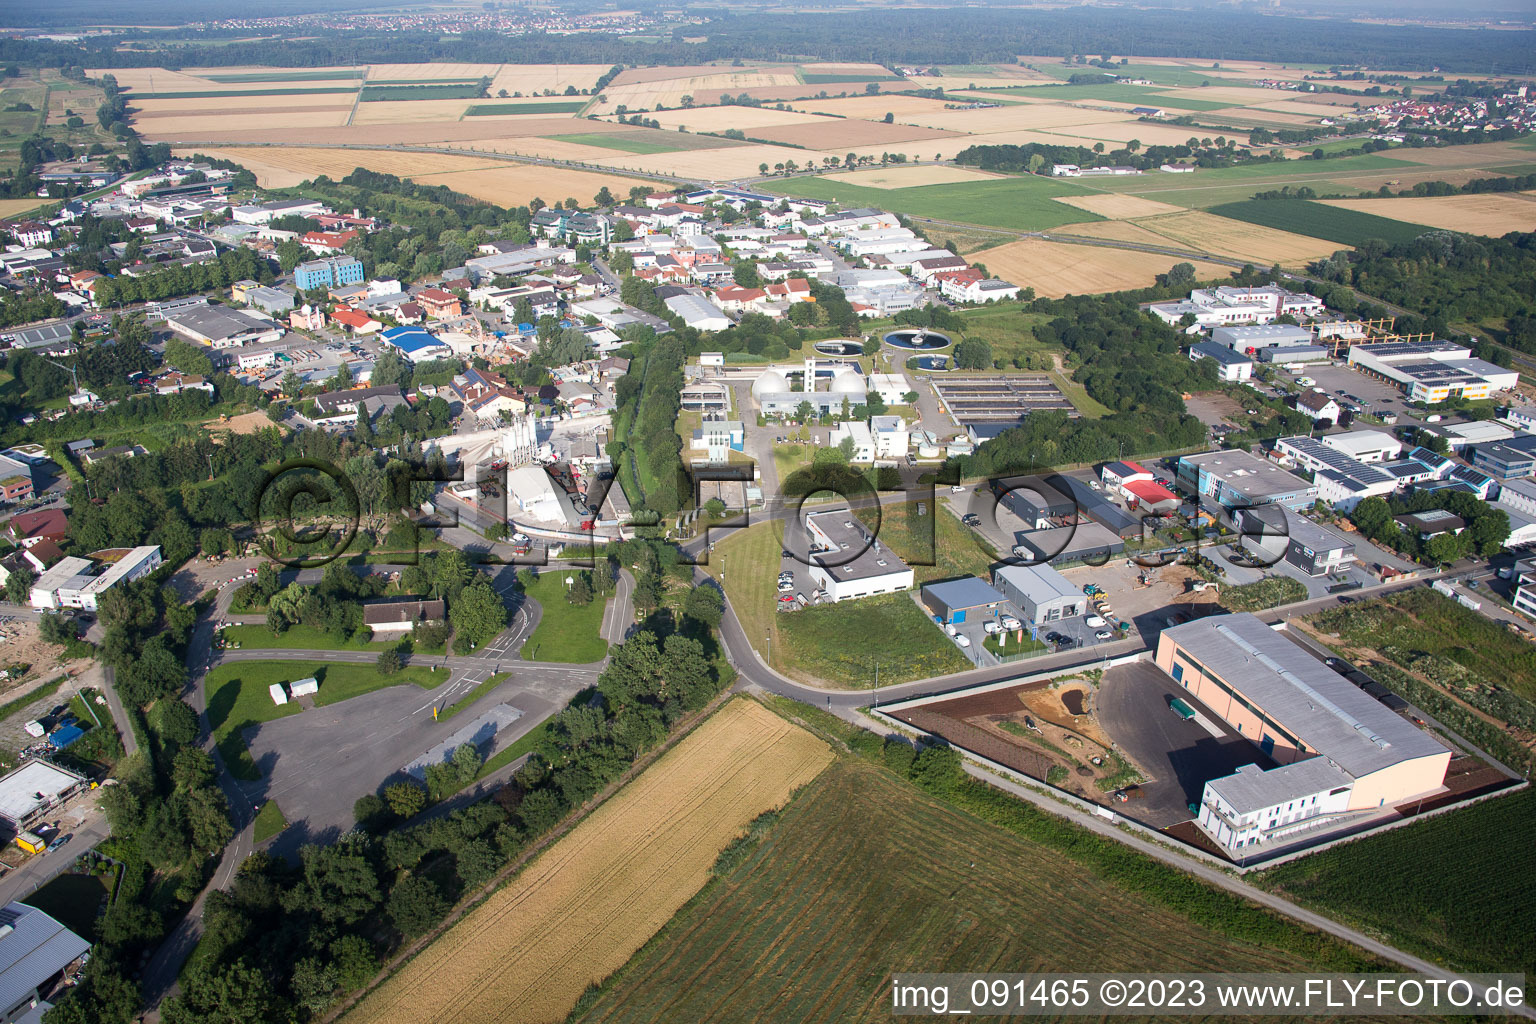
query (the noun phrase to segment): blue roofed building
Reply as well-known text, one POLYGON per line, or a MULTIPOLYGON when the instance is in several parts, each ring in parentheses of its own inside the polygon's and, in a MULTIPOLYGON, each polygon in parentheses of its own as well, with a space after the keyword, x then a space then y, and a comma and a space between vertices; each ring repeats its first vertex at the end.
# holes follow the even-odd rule
POLYGON ((944 624, 956 624, 969 621, 974 622, 997 617, 1006 600, 1005 596, 981 579, 974 577, 965 577, 960 579, 928 584, 922 588, 921 599, 937 621, 944 624))
POLYGON ((451 356, 452 352, 449 346, 434 335, 421 327, 398 327, 384 330, 380 336, 384 343, 394 348, 408 361, 415 363, 451 356))

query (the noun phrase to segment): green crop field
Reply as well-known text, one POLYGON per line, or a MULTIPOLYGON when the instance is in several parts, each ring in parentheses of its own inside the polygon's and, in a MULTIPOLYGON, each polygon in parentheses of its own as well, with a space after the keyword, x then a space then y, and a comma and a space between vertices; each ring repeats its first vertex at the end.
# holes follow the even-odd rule
POLYGON ((1069 964, 1073 970, 1115 972, 1160 971, 1303 971, 1327 961, 1340 970, 1360 969, 1364 958, 1123 847, 1009 800, 1007 831, 931 797, 881 768, 841 759, 792 799, 760 844, 697 896, 570 1018, 583 1024, 633 1024, 703 1020, 883 1022, 891 1019, 889 978, 908 971, 1042 971, 1069 964))
POLYGON ((600 660, 607 654, 608 644, 599 634, 608 600, 599 598, 582 607, 567 602, 564 578, 572 573, 554 567, 542 571, 537 581, 527 590, 527 595, 538 602, 541 610, 539 623, 522 648, 522 656, 529 660, 580 663, 588 663, 600 660))
POLYGON ((1331 207, 1304 200, 1249 200, 1210 207, 1209 212, 1237 220, 1324 239, 1346 245, 1356 246, 1367 239, 1374 238, 1391 243, 1410 241, 1429 230, 1425 227, 1357 211, 1331 207))
POLYGON ((524 114, 574 113, 585 107, 589 100, 567 100, 530 103, 488 103, 471 105, 465 112, 466 117, 480 116, 524 114))
POLYGON ((293 81, 327 81, 361 79, 367 73, 364 68, 327 71, 296 71, 226 74, 207 74, 199 76, 218 83, 232 84, 293 81))
POLYGON ((948 220, 1015 230, 1038 230, 1103 218, 1052 200, 1057 196, 1090 194, 1093 190, 1036 175, 1028 175, 997 180, 921 186, 899 189, 883 189, 854 185, 819 177, 799 178, 784 182, 762 183, 761 188, 772 192, 834 201, 845 207, 872 207, 935 220, 948 220))
POLYGON ((1221 69, 1214 68, 1210 70, 1162 65, 1147 65, 1131 64, 1104 69, 1088 65, 1070 65, 1046 62, 1030 65, 1042 73, 1065 80, 1075 74, 1087 74, 1101 71, 1121 77, 1149 80, 1160 86, 1176 88, 1193 88, 1209 84, 1213 86, 1221 85, 1238 86, 1251 84, 1241 79, 1223 79, 1221 69))
POLYGON ((1528 789, 1305 857, 1263 873, 1260 880, 1268 888, 1430 960, 1469 972, 1536 972, 1536 887, 1528 883, 1536 873, 1536 791, 1528 789))
POLYGON ((1147 100, 1143 105, 1159 107, 1176 110, 1199 111, 1205 111, 1228 108, 1234 105, 1228 102, 1179 97, 1154 92, 1148 95, 1147 100))
POLYGON ((632 138, 624 133, 578 133, 552 136, 555 140, 640 154, 647 154, 676 151, 684 147, 644 138, 632 138))
POLYGON ((477 82, 466 84, 378 85, 364 84, 360 97, 363 102, 378 101, 403 101, 457 99, 473 99, 481 96, 482 88, 477 82))
POLYGON ((272 661, 230 662, 216 666, 208 675, 205 684, 208 723, 213 738, 231 775, 246 781, 257 781, 261 775, 247 748, 244 735, 246 729, 303 711, 302 706, 292 700, 279 706, 272 701, 268 686, 278 682, 288 683, 314 675, 321 687, 314 700, 317 706, 328 705, 387 686, 411 683, 428 690, 445 681, 447 676, 434 674, 429 668, 407 667, 390 676, 384 676, 371 664, 333 664, 317 666, 313 661, 272 661))
POLYGON ((244 97, 331 94, 351 94, 357 91, 355 86, 338 87, 296 88, 281 88, 246 90, 235 92, 228 90, 198 90, 165 92, 157 91, 151 92, 135 91, 128 95, 129 102, 138 99, 193 99, 208 98, 225 99, 233 96, 244 97))

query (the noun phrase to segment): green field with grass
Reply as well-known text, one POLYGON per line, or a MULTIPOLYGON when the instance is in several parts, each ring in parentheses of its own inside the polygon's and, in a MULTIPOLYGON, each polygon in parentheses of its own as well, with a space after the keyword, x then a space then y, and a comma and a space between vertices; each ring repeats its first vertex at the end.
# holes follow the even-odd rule
POLYGON ((1363 969, 1366 957, 1171 868, 971 781, 961 786, 999 826, 935 799, 879 766, 847 758, 835 762, 796 795, 758 843, 741 846, 717 862, 717 876, 621 969, 581 1001, 570 1019, 585 1024, 638 1024, 704 1020, 882 1022, 891 1020, 890 977, 909 971, 1049 970, 1065 963, 1080 971, 1125 972, 1193 970, 1283 971, 1363 969))
POLYGON ((190 99, 211 98, 224 99, 232 96, 247 97, 329 94, 349 94, 357 92, 356 86, 297 88, 276 88, 238 91, 233 93, 228 90, 193 90, 166 92, 159 91, 149 92, 135 91, 126 96, 129 102, 140 99, 190 99))
POLYGON ((465 112, 465 117, 499 115, 566 113, 574 113, 584 108, 590 100, 553 101, 530 103, 487 103, 471 105, 465 112))
MULTIPOLYGON (((926 515, 917 515, 916 501, 884 501, 879 509, 860 509, 858 517, 880 542, 913 568, 916 585, 964 576, 988 577, 997 556, 977 534, 963 526, 956 517, 939 506, 940 493, 925 495, 926 515)), ((939 640, 936 634, 928 639, 939 640)), ((948 495, 947 486, 942 493, 948 495)))
POLYGON ((276 801, 268 800, 261 807, 253 821, 254 842, 258 844, 276 836, 288 826, 288 822, 276 801))
POLYGON ((372 664, 340 664, 318 665, 314 662, 276 661, 231 662, 216 666, 206 677, 207 716, 211 734, 230 773, 240 780, 255 781, 261 776, 247 749, 243 732, 257 725, 302 712, 301 705, 293 701, 280 705, 274 703, 268 690, 271 683, 288 683, 314 675, 321 685, 315 699, 316 706, 325 706, 388 686, 411 683, 429 690, 448 678, 423 667, 407 667, 390 676, 384 676, 372 664))
POLYGON ((607 604, 607 599, 597 598, 583 606, 571 604, 566 598, 565 577, 569 574, 556 568, 543 571, 533 585, 527 589, 526 596, 538 602, 541 610, 539 623, 522 648, 522 657, 529 660, 576 663, 589 663, 601 660, 607 654, 608 644, 599 634, 607 604))
POLYGON ((1536 790, 1528 789, 1326 850, 1265 872, 1259 879, 1262 886, 1434 962, 1469 972, 1536 972, 1536 930, 1529 925, 1536 916, 1536 887, 1527 883, 1536 873, 1536 790))
POLYGON ((910 594, 904 592, 816 606, 780 614, 773 663, 780 665, 792 676, 838 688, 863 689, 874 687, 877 673, 881 686, 950 674, 972 668, 972 663, 950 642, 917 605, 910 594))
POLYGON ((1104 218, 1054 201, 1054 197, 1089 194, 1094 190, 1036 175, 1027 175, 996 180, 933 185, 896 189, 870 188, 818 177, 796 178, 790 181, 761 183, 762 188, 773 193, 802 196, 837 202, 844 208, 871 207, 937 220, 948 220, 1016 230, 1042 230, 1070 223, 1080 223, 1104 218))
POLYGON ((283 71, 224 74, 205 74, 198 76, 222 84, 236 84, 293 81, 327 81, 361 79, 366 75, 365 68, 326 71, 314 70, 283 71))
POLYGON ((1237 220, 1324 239, 1344 245, 1357 246, 1367 239, 1376 238, 1392 244, 1410 241, 1433 229, 1355 210, 1332 207, 1305 200, 1280 199, 1276 200, 1250 200, 1211 207, 1209 212, 1237 220))
POLYGON ((477 81, 472 83, 445 84, 380 85, 364 84, 360 97, 362 102, 379 101, 406 101, 480 98, 483 90, 477 81))
POLYGON ((639 154, 648 154, 675 151, 684 147, 644 138, 631 138, 623 133, 576 133, 550 136, 555 140, 639 154))
POLYGON ((228 625, 223 632, 225 639, 232 643, 238 643, 242 649, 265 650, 271 649, 340 651, 345 650, 382 650, 382 647, 372 648, 369 642, 350 638, 339 641, 329 632, 301 624, 290 627, 281 634, 274 634, 265 624, 228 625))

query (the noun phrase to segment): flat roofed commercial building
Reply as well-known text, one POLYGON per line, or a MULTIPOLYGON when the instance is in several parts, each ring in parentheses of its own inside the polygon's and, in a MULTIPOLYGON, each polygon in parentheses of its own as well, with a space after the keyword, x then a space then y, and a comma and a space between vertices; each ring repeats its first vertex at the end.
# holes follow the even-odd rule
POLYGON ((246 344, 276 340, 285 333, 284 328, 273 321, 245 311, 213 306, 197 306, 166 316, 166 324, 177 332, 216 349, 242 346, 246 344))
POLYGON ((809 573, 832 602, 908 590, 914 583, 914 571, 869 533, 848 507, 806 514, 804 521, 811 540, 809 573))
POLYGON ((1238 449, 1181 456, 1178 466, 1178 481, 1185 489, 1212 499, 1227 509, 1273 503, 1294 509, 1310 505, 1317 499, 1317 489, 1274 463, 1238 449))
POLYGON ((96 612, 101 595, 120 583, 134 581, 154 571, 163 562, 159 546, 146 544, 129 550, 99 574, 92 574, 96 564, 87 559, 71 557, 63 559, 35 581, 31 593, 31 607, 42 610, 70 607, 96 612))
POLYGON ((1083 593, 1049 565, 1003 566, 994 572, 994 581, 1003 594, 1018 608, 1028 622, 1038 625, 1085 614, 1088 600, 1083 593))
POLYGON ((1161 632, 1155 662, 1181 686, 1282 766, 1323 758, 1347 777, 1350 792, 1338 812, 1368 810, 1393 805, 1441 789, 1452 752, 1432 737, 1388 709, 1250 613, 1204 617, 1161 632))
POLYGON ((953 624, 995 617, 1006 600, 1005 596, 977 577, 966 578, 925 585, 922 589, 922 601, 940 623, 953 624))
POLYGON ((18 831, 25 828, 83 786, 86 780, 83 775, 43 760, 31 760, 14 771, 0 778, 0 816, 18 831))

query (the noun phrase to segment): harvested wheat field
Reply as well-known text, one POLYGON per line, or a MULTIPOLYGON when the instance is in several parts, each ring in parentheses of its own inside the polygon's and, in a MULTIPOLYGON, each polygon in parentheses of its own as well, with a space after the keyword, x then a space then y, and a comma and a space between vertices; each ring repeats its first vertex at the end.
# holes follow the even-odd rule
POLYGON ((613 88, 659 81, 666 81, 697 77, 717 73, 729 69, 722 65, 706 65, 695 65, 638 67, 629 67, 624 70, 609 84, 609 88, 613 88))
POLYGON ((878 96, 863 95, 838 99, 804 101, 795 105, 799 109, 848 117, 879 119, 889 112, 893 114, 896 120, 905 120, 905 115, 941 112, 945 110, 945 101, 904 94, 893 94, 878 96))
POLYGON ((1131 221, 1119 220, 1106 220, 1065 225, 1049 229, 1051 235, 1066 235, 1149 245, 1167 246, 1168 241, 1167 237, 1152 232, 1131 221))
POLYGON ((655 183, 611 173, 572 170, 556 167, 508 162, 486 168, 445 173, 434 168, 408 177, 426 184, 445 186, 455 191, 504 207, 525 205, 534 198, 540 198, 551 204, 571 197, 586 205, 605 186, 617 195, 625 195, 634 185, 655 183))
POLYGON ((1049 130, 1066 141, 1057 144, 1085 144, 1075 140, 1103 141, 1113 149, 1133 139, 1138 140, 1145 146, 1153 145, 1174 146, 1181 145, 1192 136, 1223 134, 1212 133, 1207 129, 1192 129, 1187 126, 1153 124, 1132 119, 1113 123, 1099 123, 1061 126, 1049 130))
POLYGON ((1168 90, 1164 95, 1171 99, 1188 99, 1211 102, 1222 102, 1237 106, 1263 103, 1274 98, 1275 91, 1256 87, 1230 86, 1214 86, 1168 90))
POLYGON ((603 166, 640 173, 655 173, 707 180, 723 180, 756 175, 761 164, 767 164, 770 169, 789 160, 800 166, 819 163, 821 154, 787 147, 766 145, 748 145, 652 154, 630 154, 603 161, 603 166))
POLYGON ((1319 101, 1286 100, 1264 101, 1254 105, 1260 109, 1301 114, 1315 118, 1320 117, 1337 117, 1341 112, 1338 107, 1319 101))
POLYGON ((484 77, 494 77, 501 69, 501 65, 494 64, 436 63, 375 64, 368 67, 367 82, 415 81, 452 79, 462 81, 472 81, 484 77))
POLYGON ((784 71, 758 71, 750 69, 713 69, 713 73, 681 78, 611 85, 603 91, 608 103, 599 105, 600 112, 611 112, 623 103, 631 110, 681 107, 683 95, 691 95, 697 101, 702 90, 722 90, 735 93, 758 87, 791 86, 798 84, 794 75, 784 71))
POLYGON ((737 698, 727 705, 400 970, 345 1016, 348 1024, 486 1024, 506 1020, 512 1006, 519 1024, 561 1022, 587 986, 617 970, 700 889, 717 855, 757 814, 783 804, 795 789, 816 777, 833 759, 828 746, 749 699, 737 698))
POLYGON ((983 263, 994 275, 1021 286, 1033 287, 1039 296, 1053 298, 1071 294, 1106 292, 1150 286, 1158 274, 1165 273, 1174 263, 1193 262, 1198 278, 1227 277, 1232 269, 1203 261, 1191 261, 1154 253, 1027 239, 971 254, 968 258, 972 263, 983 263))
POLYGON ((99 78, 108 74, 113 74, 121 90, 147 93, 152 89, 159 92, 174 91, 206 90, 212 88, 219 88, 218 84, 185 72, 173 72, 163 68, 107 68, 87 70, 88 77, 99 78))
POLYGON ((361 166, 377 172, 402 176, 469 170, 500 166, 494 159, 440 154, 411 153, 385 150, 360 150, 293 147, 215 148, 199 147, 195 149, 177 149, 177 156, 190 156, 195 153, 236 162, 256 173, 259 184, 265 187, 288 187, 324 174, 337 180, 361 166))
POLYGON ((351 125, 390 124, 421 122, 433 122, 438 123, 459 121, 468 106, 479 101, 466 99, 447 99, 443 100, 410 100, 359 102, 351 121, 351 125))
POLYGON ((1323 200, 1326 205, 1431 227, 1496 237, 1507 233, 1536 231, 1536 198, 1515 194, 1473 194, 1435 197, 1378 198, 1347 200, 1323 200))
POLYGON ((949 110, 923 114, 909 114, 904 119, 910 123, 972 134, 985 134, 1016 130, 1038 130, 1124 121, 1130 116, 1127 112, 1085 109, 1054 103, 1038 103, 973 110, 949 110))
POLYGON ((817 150, 864 146, 887 146, 954 137, 956 133, 905 124, 887 124, 876 121, 848 118, 817 118, 814 122, 761 129, 752 133, 755 137, 771 142, 817 150))
POLYGON ((684 110, 666 111, 655 115, 655 119, 664 129, 675 130, 682 124, 691 132, 721 132, 735 127, 748 134, 756 134, 756 129, 775 126, 827 121, 829 119, 812 114, 761 107, 731 106, 697 107, 684 110))
POLYGON ((1423 165, 1462 168, 1477 165, 1488 167, 1529 163, 1532 159, 1532 150, 1514 140, 1457 146, 1413 148, 1409 147, 1395 147, 1389 151, 1392 158, 1423 165))
POLYGON ((807 75, 838 75, 842 76, 857 75, 867 76, 872 79, 888 79, 893 77, 891 72, 882 65, 871 63, 849 63, 819 62, 800 65, 801 70, 807 75))
POLYGON ((993 180, 1007 176, 953 166, 937 165, 914 166, 908 165, 897 165, 883 168, 826 175, 825 180, 877 188, 897 189, 930 185, 993 180))
POLYGON ((1137 220, 1138 225, 1192 249, 1228 258, 1248 260, 1265 267, 1276 263, 1288 266, 1298 266, 1330 255, 1342 248, 1338 243, 1239 221, 1202 211, 1185 211, 1179 213, 1137 220))
POLYGON ((9 218, 36 208, 44 201, 36 198, 20 198, 18 199, 0 199, 0 218, 9 218))
POLYGON ((521 91, 526 97, 550 89, 562 95, 566 88, 573 86, 579 90, 592 88, 600 77, 609 69, 609 65, 577 64, 509 64, 502 66, 495 76, 490 89, 493 98, 504 88, 509 94, 521 91))
POLYGON ((159 141, 171 136, 189 139, 221 139, 230 134, 227 130, 232 121, 239 124, 244 133, 261 132, 285 135, 289 129, 300 128, 314 129, 338 128, 344 124, 350 107, 335 109, 316 109, 276 111, 268 108, 243 112, 236 120, 227 114, 212 112, 196 114, 158 116, 134 121, 134 126, 141 134, 159 141))
MULTIPOLYGON (((477 117, 458 122, 347 126, 343 127, 246 130, 242 128, 222 131, 174 132, 151 131, 157 141, 200 141, 216 137, 222 144, 234 146, 259 144, 332 146, 342 144, 363 146, 430 145, 437 143, 456 143, 493 136, 504 137, 555 135, 579 132, 627 131, 631 128, 567 117, 520 115, 504 117, 477 117)), ((154 121, 147 126, 155 130, 154 121)))
POLYGON ((319 93, 276 96, 241 96, 233 94, 216 98, 157 99, 149 98, 135 98, 132 103, 134 119, 154 118, 171 115, 199 115, 216 116, 229 113, 268 112, 276 108, 291 110, 305 108, 351 110, 354 98, 352 94, 319 93))
POLYGON ((1108 194, 1056 197, 1055 201, 1110 219, 1128 219, 1180 212, 1183 208, 1169 204, 1130 195, 1108 194))

